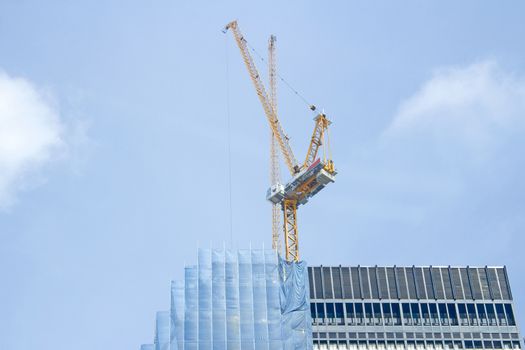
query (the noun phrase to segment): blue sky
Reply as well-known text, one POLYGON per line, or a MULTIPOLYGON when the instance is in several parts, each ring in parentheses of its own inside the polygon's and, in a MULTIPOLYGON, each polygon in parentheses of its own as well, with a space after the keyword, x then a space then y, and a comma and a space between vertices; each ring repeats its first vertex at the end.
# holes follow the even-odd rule
MULTIPOLYGON (((269 247, 271 240, 271 211, 264 199, 268 181, 268 132, 265 118, 231 35, 221 34, 221 28, 235 17, 253 47, 265 54, 268 35, 276 34, 279 73, 334 121, 331 131, 332 150, 339 173, 336 184, 329 186, 300 211, 301 254, 310 264, 507 265, 521 323, 525 323, 525 266, 523 259, 525 213, 525 91, 523 2, 434 1, 357 1, 327 4, 320 2, 148 2, 47 2, 6 0, 0 3, 0 272, 0 348, 5 349, 132 349, 152 340, 154 311, 169 308, 169 280, 181 278, 184 264, 195 263, 197 246, 269 247), (233 242, 230 237, 228 171, 227 86, 230 100, 233 242)), ((309 111, 282 83, 279 87, 280 117, 298 157, 303 158, 313 125, 309 111)))

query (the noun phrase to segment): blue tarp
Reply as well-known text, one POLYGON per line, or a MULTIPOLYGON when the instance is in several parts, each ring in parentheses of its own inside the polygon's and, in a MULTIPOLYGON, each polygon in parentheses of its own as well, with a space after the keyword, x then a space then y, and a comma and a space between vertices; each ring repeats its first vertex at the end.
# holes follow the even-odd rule
POLYGON ((283 260, 274 251, 250 250, 198 249, 198 265, 186 267, 184 281, 173 281, 171 285, 171 311, 157 313, 154 347, 143 345, 140 350, 302 350, 309 350, 313 349, 309 303, 308 274, 305 262, 294 263, 283 260))

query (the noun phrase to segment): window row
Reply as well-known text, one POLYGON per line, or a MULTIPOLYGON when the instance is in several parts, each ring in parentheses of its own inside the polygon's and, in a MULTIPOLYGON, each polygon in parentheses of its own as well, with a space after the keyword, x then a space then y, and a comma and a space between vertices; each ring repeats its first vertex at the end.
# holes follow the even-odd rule
POLYGON ((317 303, 311 302, 311 313, 314 324, 345 325, 396 326, 400 325, 415 326, 497 326, 515 326, 516 324, 511 304, 507 303, 457 303, 360 303, 317 303))
POLYGON ((449 349, 521 349, 521 345, 519 341, 472 341, 468 340, 462 341, 416 341, 410 340, 406 341, 399 341, 367 340, 349 340, 348 342, 345 340, 325 340, 313 339, 314 349, 321 347, 328 344, 332 345, 336 345, 341 349, 347 349, 348 345, 361 348, 378 347, 385 344, 387 348, 393 347, 403 349, 419 348, 423 347, 427 349, 434 349, 438 348, 449 349))
POLYGON ((479 268, 467 267, 462 268, 456 267, 357 267, 309 267, 310 295, 316 299, 432 299, 436 300, 445 299, 476 300, 512 300, 505 267, 483 267, 479 268))

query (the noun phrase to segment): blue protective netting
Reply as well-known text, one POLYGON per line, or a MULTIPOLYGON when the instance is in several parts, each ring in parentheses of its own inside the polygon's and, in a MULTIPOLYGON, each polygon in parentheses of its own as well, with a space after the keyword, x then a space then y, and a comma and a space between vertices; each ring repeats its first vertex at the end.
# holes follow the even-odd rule
POLYGON ((186 267, 184 281, 171 281, 171 303, 170 312, 157 312, 154 345, 141 345, 141 350, 288 350, 294 349, 309 350, 313 349, 309 303, 307 266, 305 262, 287 262, 277 256, 274 251, 250 250, 199 249, 197 266, 186 267))

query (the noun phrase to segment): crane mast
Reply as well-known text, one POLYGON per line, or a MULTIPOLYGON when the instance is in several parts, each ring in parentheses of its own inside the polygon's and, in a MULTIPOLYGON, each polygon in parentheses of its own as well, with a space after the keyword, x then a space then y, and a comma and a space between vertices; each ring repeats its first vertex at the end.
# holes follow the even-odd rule
MULTIPOLYGON (((268 45, 268 59, 269 81, 269 86, 270 102, 275 113, 277 116, 277 92, 276 69, 276 64, 275 45, 276 37, 271 34, 268 45)), ((278 153, 278 146, 276 138, 271 129, 270 130, 270 185, 274 186, 281 183, 280 176, 280 170, 278 153)), ((281 229, 280 220, 281 209, 279 203, 272 203, 272 249, 280 253, 281 252, 280 237, 280 233, 281 229)))
MULTIPOLYGON (((266 116, 272 133, 270 148, 270 168, 271 186, 267 192, 267 200, 273 203, 272 216, 272 247, 279 252, 278 236, 279 238, 277 211, 280 207, 283 213, 283 222, 285 249, 285 257, 287 261, 300 261, 297 218, 298 206, 304 204, 328 184, 335 181, 336 170, 329 151, 328 128, 330 122, 323 112, 314 117, 315 125, 305 160, 301 166, 298 165, 277 115, 275 52, 275 37, 270 37, 268 52, 269 56, 269 70, 270 96, 267 94, 256 67, 249 52, 247 42, 239 30, 237 22, 233 21, 226 25, 225 32, 230 29, 240 50, 241 54, 266 116), (279 177, 278 157, 276 151, 278 145, 292 178, 286 185, 280 184, 279 177), (323 159, 317 158, 318 150, 323 145, 323 159)), ((311 110, 315 110, 315 106, 311 106, 311 110)))

